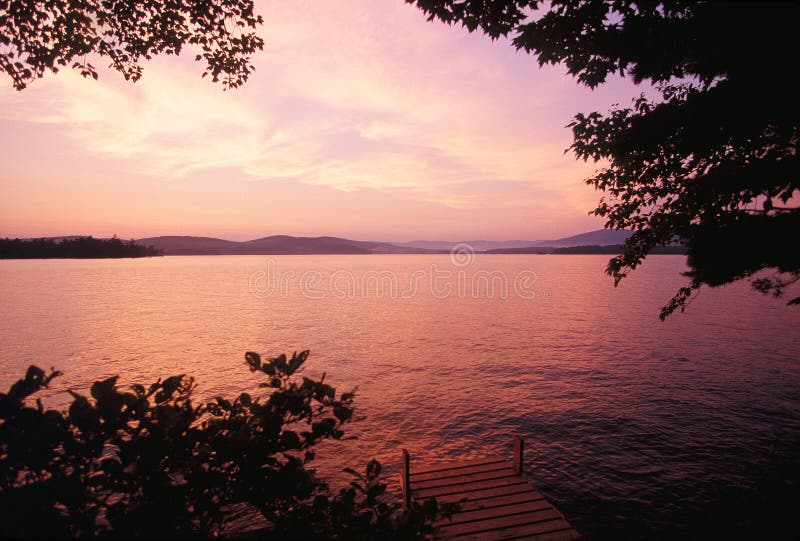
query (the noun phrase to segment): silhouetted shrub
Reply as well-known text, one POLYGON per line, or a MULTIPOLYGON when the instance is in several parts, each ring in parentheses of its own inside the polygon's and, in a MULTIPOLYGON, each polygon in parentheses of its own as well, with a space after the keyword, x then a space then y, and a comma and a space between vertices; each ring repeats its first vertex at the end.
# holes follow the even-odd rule
POLYGON ((351 484, 335 493, 307 465, 314 459, 314 446, 323 440, 343 438, 343 427, 353 416, 353 392, 339 394, 325 381, 296 376, 308 357, 308 351, 266 360, 251 351, 245 357, 250 370, 267 379, 259 387, 270 389, 262 397, 243 393, 233 400, 221 397, 204 404, 193 404, 194 381, 185 375, 173 376, 146 387, 136 384, 126 391, 117 387, 117 376, 92 384, 89 398, 69 390, 72 400, 66 412, 46 408, 32 397, 60 374, 33 366, 0 399, 0 529, 3 536, 103 536, 168 537, 215 536, 222 532, 231 509, 246 507, 258 511, 268 522, 263 538, 410 539, 432 532, 430 525, 438 510, 434 501, 402 514, 395 503, 384 501, 385 484, 381 479, 381 464, 372 460, 363 475, 348 469, 355 477, 351 484))

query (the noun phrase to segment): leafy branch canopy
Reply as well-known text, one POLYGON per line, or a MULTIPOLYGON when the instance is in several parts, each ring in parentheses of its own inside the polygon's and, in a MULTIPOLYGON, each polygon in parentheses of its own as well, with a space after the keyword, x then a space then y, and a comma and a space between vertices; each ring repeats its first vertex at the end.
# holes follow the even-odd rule
POLYGON ((76 69, 85 77, 98 78, 97 67, 90 62, 95 56, 108 61, 110 67, 119 72, 128 80, 137 81, 142 75, 142 62, 160 54, 178 55, 188 46, 197 51, 195 59, 206 63, 203 77, 209 76, 225 88, 236 88, 244 83, 253 70, 250 57, 264 46, 263 39, 257 35, 256 28, 263 23, 262 17, 255 14, 253 0, 149 0, 132 2, 119 0, 0 0, 0 69, 10 77, 15 88, 21 90, 48 71, 55 73, 65 67, 76 69))
POLYGON ((794 3, 745 3, 615 0, 409 0, 432 18, 486 33, 490 38, 509 37, 516 48, 535 55, 540 65, 562 63, 579 82, 594 89, 615 74, 652 85, 661 96, 653 102, 643 94, 628 107, 576 115, 569 125, 574 135, 571 149, 577 157, 603 166, 586 182, 605 194, 592 214, 606 218, 606 228, 634 230, 622 254, 610 260, 607 271, 617 283, 642 262, 652 248, 678 243, 688 246, 689 282, 661 310, 661 319, 685 305, 701 285, 717 286, 749 277, 757 290, 781 297, 786 287, 800 280, 800 253, 796 241, 800 225, 800 158, 798 154, 800 103, 796 96, 796 30, 800 22, 800 6, 794 3))

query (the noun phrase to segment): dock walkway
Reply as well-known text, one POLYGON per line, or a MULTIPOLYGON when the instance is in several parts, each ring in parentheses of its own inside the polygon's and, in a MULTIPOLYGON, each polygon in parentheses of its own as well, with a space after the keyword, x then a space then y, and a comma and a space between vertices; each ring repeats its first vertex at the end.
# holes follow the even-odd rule
POLYGON ((520 539, 539 541, 564 541, 578 539, 579 535, 560 512, 539 493, 523 475, 523 440, 515 437, 515 449, 513 462, 500 457, 490 457, 437 465, 415 466, 412 472, 409 453, 404 448, 401 481, 404 505, 409 506, 412 500, 420 502, 433 497, 444 503, 460 503, 460 509, 450 517, 437 522, 439 538, 463 541, 486 541, 520 539))

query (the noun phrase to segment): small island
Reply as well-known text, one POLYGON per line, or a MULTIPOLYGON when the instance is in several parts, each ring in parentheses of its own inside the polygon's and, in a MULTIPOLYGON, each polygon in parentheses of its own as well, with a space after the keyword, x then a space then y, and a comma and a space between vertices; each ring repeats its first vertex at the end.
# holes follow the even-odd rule
POLYGON ((134 240, 124 241, 115 236, 108 239, 100 239, 88 236, 83 237, 48 238, 32 239, 0 239, 0 259, 35 259, 68 258, 90 259, 101 258, 132 258, 159 256, 163 253, 154 246, 137 244, 134 240))

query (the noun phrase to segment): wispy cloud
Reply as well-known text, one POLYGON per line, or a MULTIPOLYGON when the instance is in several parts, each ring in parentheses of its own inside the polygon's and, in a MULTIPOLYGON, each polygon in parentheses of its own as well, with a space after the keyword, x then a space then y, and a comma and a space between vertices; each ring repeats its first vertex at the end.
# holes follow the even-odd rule
MULTIPOLYGON (((424 20, 423 13, 399 1, 355 0, 344 3, 312 2, 260 4, 265 20, 266 51, 255 58, 256 74, 242 90, 227 93, 199 79, 199 68, 186 58, 162 57, 146 65, 143 80, 132 86, 115 74, 103 72, 99 81, 85 80, 70 71, 40 81, 20 94, 5 85, 0 89, 0 119, 41 126, 52 144, 71 147, 79 156, 52 166, 53 183, 64 177, 80 178, 76 163, 119 169, 121 176, 146 184, 172 182, 184 189, 200 177, 207 192, 209 181, 238 190, 252 182, 274 182, 270 197, 304 205, 302 184, 352 205, 352 194, 361 196, 364 205, 377 205, 383 214, 400 200, 405 211, 423 216, 432 236, 443 230, 442 216, 456 220, 498 209, 513 209, 513 227, 505 217, 485 226, 508 238, 523 236, 523 231, 501 229, 520 226, 525 208, 530 210, 532 233, 540 222, 585 224, 586 202, 597 198, 580 181, 592 168, 563 154, 570 137, 564 126, 575 111, 602 108, 636 91, 618 82, 601 92, 590 93, 554 68, 540 70, 531 58, 514 52, 507 44, 424 20)), ((223 197, 208 201, 217 222, 229 221, 241 229, 263 227, 255 218, 248 222, 223 197)), ((319 231, 328 231, 348 220, 333 206, 313 218, 319 231)), ((193 222, 205 219, 199 202, 193 222)), ((358 224, 352 224, 351 236, 359 236, 358 224)))

